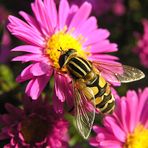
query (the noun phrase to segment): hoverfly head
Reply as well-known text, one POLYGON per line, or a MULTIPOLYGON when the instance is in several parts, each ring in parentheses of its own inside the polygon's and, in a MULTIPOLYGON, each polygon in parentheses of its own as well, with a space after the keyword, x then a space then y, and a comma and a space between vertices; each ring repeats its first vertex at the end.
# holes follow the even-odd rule
POLYGON ((59 58, 59 64, 61 69, 66 63, 66 62, 69 57, 70 56, 77 51, 74 49, 69 49, 65 51, 64 51, 60 48, 59 52, 60 50, 61 52, 61 54, 59 58))

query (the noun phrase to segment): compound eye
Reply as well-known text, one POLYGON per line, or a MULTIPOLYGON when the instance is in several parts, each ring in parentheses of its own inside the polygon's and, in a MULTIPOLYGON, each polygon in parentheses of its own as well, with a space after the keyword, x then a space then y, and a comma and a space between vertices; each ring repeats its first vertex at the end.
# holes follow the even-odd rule
POLYGON ((60 56, 59 61, 60 68, 62 68, 66 60, 66 57, 68 57, 64 54, 60 56))

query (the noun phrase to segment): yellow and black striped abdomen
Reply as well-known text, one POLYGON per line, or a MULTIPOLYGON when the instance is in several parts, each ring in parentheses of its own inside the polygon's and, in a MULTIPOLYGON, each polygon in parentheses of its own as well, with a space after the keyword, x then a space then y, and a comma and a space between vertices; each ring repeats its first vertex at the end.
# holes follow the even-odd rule
POLYGON ((111 113, 113 111, 115 104, 114 98, 112 94, 111 93, 110 87, 108 83, 106 82, 104 78, 99 75, 96 75, 94 79, 91 79, 93 80, 88 82, 86 86, 92 90, 94 94, 95 98, 95 102, 96 108, 97 108, 103 113, 111 113))
POLYGON ((92 65, 89 63, 90 62, 80 57, 74 57, 72 58, 68 61, 67 65, 66 65, 69 72, 72 77, 72 78, 76 79, 83 78, 90 72, 92 71, 92 65))

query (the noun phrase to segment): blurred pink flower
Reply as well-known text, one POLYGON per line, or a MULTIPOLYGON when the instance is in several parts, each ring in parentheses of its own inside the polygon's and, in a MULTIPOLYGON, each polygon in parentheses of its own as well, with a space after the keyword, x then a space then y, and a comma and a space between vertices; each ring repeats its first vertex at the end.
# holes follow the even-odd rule
POLYGON ((101 148, 147 148, 148 146, 148 140, 147 142, 148 134, 148 87, 143 90, 143 91, 139 90, 137 94, 135 91, 128 91, 126 97, 122 97, 121 99, 117 99, 117 107, 113 115, 109 115, 105 117, 103 123, 104 127, 96 125, 93 128, 97 135, 94 137, 90 139, 90 144, 93 146, 101 148))
POLYGON ((95 15, 100 16, 112 11, 115 15, 120 16, 124 14, 125 12, 124 0, 68 0, 73 4, 81 5, 84 1, 90 2, 92 4, 93 12, 95 15))
POLYGON ((124 15, 126 10, 124 4, 123 5, 123 0, 116 0, 112 6, 112 11, 115 15, 120 16, 124 15))
POLYGON ((9 56, 10 52, 10 49, 11 41, 9 33, 4 29, 3 32, 2 38, 0 46, 0 63, 4 63, 8 61, 9 56))
POLYGON ((0 15, 1 13, 0 18, 0 24, 5 21, 7 20, 9 13, 2 4, 1 6, 0 4, 0 15))
POLYGON ((143 36, 138 35, 138 36, 137 39, 138 37, 137 47, 133 49, 135 53, 137 53, 139 55, 141 62, 144 67, 148 68, 148 19, 147 21, 146 19, 142 21, 144 29, 144 33, 143 36))
POLYGON ((9 13, 1 4, 0 7, 0 27, 3 29, 1 30, 0 31, 2 31, 1 35, 2 33, 2 36, 0 42, 0 63, 4 63, 8 61, 10 51, 11 39, 9 34, 5 28, 5 23, 6 25, 7 18, 9 14, 9 13))
POLYGON ((49 104, 48 100, 42 100, 41 98, 37 100, 33 100, 33 101, 28 98, 25 98, 23 104, 23 108, 17 108, 10 104, 6 104, 6 108, 8 112, 7 114, 1 115, 0 116, 0 124, 2 128, 0 135, 0 140, 9 139, 10 139, 10 143, 4 146, 4 148, 31 148, 29 147, 36 148, 64 148, 68 147, 68 122, 63 119, 61 114, 59 115, 55 113, 52 106, 49 106, 49 104))
MULTIPOLYGON (((61 49, 65 51, 72 48, 76 50, 79 55, 88 59, 92 61, 97 61, 105 63, 110 63, 118 65, 122 65, 117 62, 118 58, 114 56, 108 55, 105 53, 117 51, 117 45, 109 42, 108 38, 110 34, 108 30, 104 29, 97 29, 97 22, 96 18, 92 16, 90 18, 89 16, 91 12, 91 3, 85 2, 79 7, 75 5, 69 6, 67 0, 60 0, 58 11, 55 4, 53 0, 35 0, 35 2, 31 4, 31 7, 34 15, 33 17, 22 11, 19 13, 25 20, 24 22, 20 19, 13 16, 9 16, 9 22, 8 28, 11 33, 26 43, 27 44, 12 49, 12 51, 17 51, 28 52, 27 54, 20 56, 14 58, 13 61, 31 62, 32 64, 25 68, 17 79, 18 82, 22 82, 28 80, 30 80, 26 88, 26 93, 34 99, 37 99, 49 81, 52 75, 54 75, 54 88, 53 101, 54 107, 57 112, 62 112, 62 105, 65 100, 70 103, 73 97, 71 79, 64 70, 61 70, 58 62, 61 53, 59 49, 61 49), (71 99, 70 102, 66 100, 71 99)), ((112 71, 118 72, 121 70, 114 68, 112 65, 112 71)), ((110 69, 110 66, 106 66, 105 69, 110 69)))

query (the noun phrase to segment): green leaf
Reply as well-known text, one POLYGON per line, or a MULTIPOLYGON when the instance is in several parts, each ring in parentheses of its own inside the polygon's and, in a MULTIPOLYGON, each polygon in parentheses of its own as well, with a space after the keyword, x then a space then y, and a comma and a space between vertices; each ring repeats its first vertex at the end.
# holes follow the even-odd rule
POLYGON ((1 64, 0 65, 0 94, 2 94, 2 93, 10 91, 10 90, 15 88, 17 86, 17 82, 16 84, 13 74, 11 70, 7 65, 1 64))

